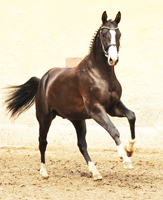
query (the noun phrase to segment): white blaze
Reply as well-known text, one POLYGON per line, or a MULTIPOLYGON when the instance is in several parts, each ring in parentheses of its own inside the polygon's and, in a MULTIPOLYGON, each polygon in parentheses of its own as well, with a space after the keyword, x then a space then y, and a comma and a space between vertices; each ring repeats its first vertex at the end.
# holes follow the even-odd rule
MULTIPOLYGON (((118 58, 117 47, 115 46, 110 46, 108 50, 108 56, 109 54, 108 61, 110 60, 110 58, 114 61, 116 61, 118 58)), ((116 36, 115 38, 116 34, 116 31, 114 30, 110 30, 111 37, 111 41, 110 44, 112 45, 116 45, 116 36)))

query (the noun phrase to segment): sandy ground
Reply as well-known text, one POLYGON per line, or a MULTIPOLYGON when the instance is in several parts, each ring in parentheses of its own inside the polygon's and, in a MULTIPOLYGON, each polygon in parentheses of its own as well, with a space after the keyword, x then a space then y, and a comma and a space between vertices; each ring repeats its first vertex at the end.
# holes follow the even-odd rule
MULTIPOLYGON (((38 6, 35 0, 26 1, 10 0, 1 2, 0 23, 0 81, 0 88, 15 84, 21 84, 27 81, 30 77, 35 76, 41 77, 49 68, 56 66, 65 67, 65 60, 70 57, 83 57, 87 54, 90 40, 94 32, 101 25, 101 15, 103 11, 107 10, 109 17, 114 18, 118 11, 122 11, 122 20, 119 26, 122 33, 120 56, 120 61, 116 67, 116 73, 123 89, 122 101, 137 114, 136 127, 136 150, 132 158, 134 169, 130 171, 124 170, 118 156, 114 142, 103 129, 90 119, 87 123, 88 127, 87 141, 90 154, 92 159, 103 176, 103 180, 98 182, 93 181, 84 160, 79 151, 76 144, 76 137, 74 129, 68 121, 57 118, 53 123, 49 132, 48 139, 49 144, 46 152, 47 168, 50 176, 48 180, 42 179, 39 174, 40 164, 40 155, 38 149, 38 125, 35 116, 35 110, 34 106, 28 111, 22 114, 16 122, 10 121, 3 104, 5 98, 4 89, 0 93, 0 173, 0 199, 6 200, 29 199, 72 199, 81 199, 85 200, 96 199, 113 199, 117 200, 126 199, 152 199, 163 200, 163 194, 163 148, 162 144, 163 138, 163 106, 162 102, 163 96, 163 66, 163 33, 163 16, 162 12, 163 0, 138 0, 134 2, 129 0, 124 1, 116 0, 111 2, 94 0, 94 7, 91 1, 84 0, 80 2, 75 0, 67 1, 50 1, 41 0, 38 6)), ((123 144, 127 143, 130 135, 127 119, 111 119, 120 131, 123 144)))
POLYGON ((146 199, 159 200, 163 199, 163 193, 162 189, 163 185, 163 172, 162 161, 163 151, 151 151, 150 149, 142 150, 137 149, 132 159, 135 169, 130 171, 122 169, 122 164, 118 158, 117 154, 114 150, 108 149, 89 149, 90 154, 95 162, 99 170, 103 177, 103 181, 94 182, 82 157, 79 153, 77 148, 70 146, 53 149, 47 149, 47 168, 50 176, 48 180, 42 179, 39 174, 39 154, 37 149, 31 148, 0 148, 1 154, 0 160, 1 166, 0 189, 0 199, 12 200, 19 199, 50 199, 69 200, 84 199, 82 200, 91 199, 100 199, 104 200, 109 199, 127 199, 136 200, 138 199, 142 200, 146 199))
MULTIPOLYGON (((1 137, 1 141, 4 145, 0 147, 0 199, 6 200, 25 199, 55 199, 59 200, 96 199, 106 200, 111 199, 119 200, 124 199, 138 199, 142 200, 146 199, 159 200, 163 199, 163 167, 162 163, 163 149, 159 141, 162 141, 161 135, 156 134, 155 129, 149 128, 137 128, 137 141, 135 145, 136 149, 131 159, 133 163, 134 169, 129 171, 124 169, 120 160, 114 143, 111 137, 100 126, 95 126, 92 121, 88 121, 87 134, 88 151, 97 168, 103 177, 103 181, 94 182, 86 164, 76 144, 76 136, 74 128, 65 120, 57 118, 50 129, 48 137, 48 145, 46 153, 46 163, 48 172, 50 176, 47 180, 43 179, 39 174, 40 166, 40 154, 38 148, 38 126, 12 125, 3 126, 0 132, 6 132, 5 136, 1 137), (147 133, 152 135, 147 139, 147 133)), ((129 136, 129 128, 122 127, 118 127, 121 134, 121 139, 124 145, 127 143, 129 136)))

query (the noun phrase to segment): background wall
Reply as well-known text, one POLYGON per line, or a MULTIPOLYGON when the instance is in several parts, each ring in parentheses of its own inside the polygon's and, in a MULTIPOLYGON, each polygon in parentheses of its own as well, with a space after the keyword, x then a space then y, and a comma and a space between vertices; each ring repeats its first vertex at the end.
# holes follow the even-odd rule
MULTIPOLYGON (((85 0, 79 1, 73 0, 69 1, 63 0, 62 1, 56 0, 12 0, 4 1, 0 0, 0 86, 1 90, 0 95, 0 116, 1 138, 6 135, 22 133, 24 128, 16 128, 15 126, 21 127, 23 125, 29 127, 37 125, 34 106, 28 111, 20 116, 18 120, 13 123, 6 114, 5 107, 3 103, 5 97, 4 88, 8 85, 21 84, 27 81, 30 77, 35 76, 40 77, 49 69, 53 67, 65 67, 65 60, 69 57, 84 57, 88 51, 90 41, 95 31, 101 24, 101 14, 106 10, 109 18, 114 19, 119 10, 122 14, 122 19, 119 25, 122 34, 120 54, 120 61, 116 67, 117 76, 123 87, 123 92, 122 101, 131 109, 136 112, 137 120, 136 124, 137 128, 148 127, 146 134, 151 130, 159 137, 163 135, 162 131, 163 123, 163 106, 162 102, 163 96, 163 66, 163 58, 162 54, 163 50, 163 16, 162 12, 163 4, 163 0, 139 0, 135 1, 127 0, 105 0, 101 1, 97 0, 85 0)), ((117 126, 128 127, 126 119, 112 119, 117 126)), ((61 125, 71 125, 65 120, 61 120, 57 118, 55 123, 61 125)), ((94 125, 93 121, 89 120, 87 124, 94 125)), ((30 133, 33 134, 32 129, 30 133)))

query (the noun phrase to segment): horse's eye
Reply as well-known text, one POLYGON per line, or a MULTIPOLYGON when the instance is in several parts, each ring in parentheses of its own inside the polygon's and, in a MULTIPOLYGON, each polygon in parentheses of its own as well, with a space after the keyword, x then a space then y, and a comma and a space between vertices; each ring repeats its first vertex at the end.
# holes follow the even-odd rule
POLYGON ((103 32, 102 37, 106 37, 106 33, 104 33, 103 32))

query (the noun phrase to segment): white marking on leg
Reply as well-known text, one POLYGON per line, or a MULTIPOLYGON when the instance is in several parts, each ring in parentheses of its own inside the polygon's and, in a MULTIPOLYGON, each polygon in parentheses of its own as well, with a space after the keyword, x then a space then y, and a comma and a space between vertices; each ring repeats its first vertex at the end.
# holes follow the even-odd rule
POLYGON ((41 165, 40 174, 41 174, 44 179, 45 177, 45 179, 49 177, 49 176, 46 169, 46 165, 43 163, 41 163, 41 165))
POLYGON ((91 171, 93 175, 99 174, 99 173, 96 167, 93 162, 90 162, 89 160, 88 164, 90 173, 91 171))
POLYGON ((123 167, 127 169, 132 169, 133 168, 132 163, 129 157, 127 157, 127 155, 121 143, 118 147, 117 145, 117 149, 118 151, 119 157, 123 159, 123 167))
POLYGON ((93 162, 90 161, 88 162, 89 170, 93 175, 93 179, 96 180, 101 180, 102 178, 101 174, 99 173, 96 167, 93 162))
POLYGON ((117 146, 118 153, 120 158, 122 158, 126 156, 127 156, 127 155, 121 143, 119 146, 117 146))
POLYGON ((133 145, 134 145, 136 141, 135 142, 135 138, 134 140, 129 140, 129 142, 127 146, 126 145, 126 149, 129 153, 130 152, 134 151, 133 145))

